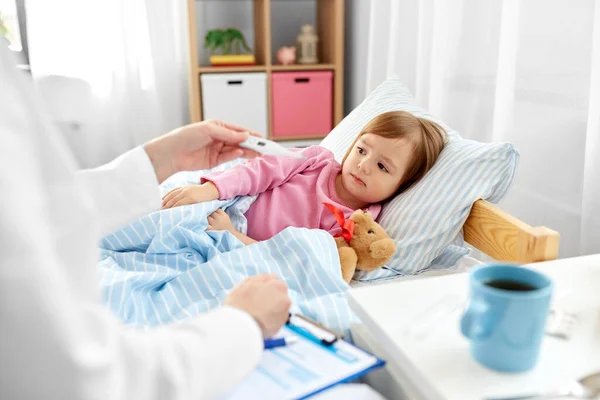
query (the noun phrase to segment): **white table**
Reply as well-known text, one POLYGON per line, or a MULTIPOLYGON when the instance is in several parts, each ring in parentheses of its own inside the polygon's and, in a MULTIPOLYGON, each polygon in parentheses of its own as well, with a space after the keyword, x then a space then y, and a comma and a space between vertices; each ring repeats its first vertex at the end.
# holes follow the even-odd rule
POLYGON ((350 294, 350 305, 362 322, 351 329, 356 342, 387 361, 386 369, 367 376, 367 382, 389 399, 455 399, 460 400, 481 399, 487 396, 514 395, 550 389, 596 370, 600 370, 600 254, 528 265, 548 275, 555 283, 553 306, 577 313, 579 320, 569 341, 545 335, 539 361, 534 370, 518 374, 500 373, 481 366, 471 357, 468 340, 460 334, 459 320, 468 297, 468 273, 396 282, 353 289, 350 294))

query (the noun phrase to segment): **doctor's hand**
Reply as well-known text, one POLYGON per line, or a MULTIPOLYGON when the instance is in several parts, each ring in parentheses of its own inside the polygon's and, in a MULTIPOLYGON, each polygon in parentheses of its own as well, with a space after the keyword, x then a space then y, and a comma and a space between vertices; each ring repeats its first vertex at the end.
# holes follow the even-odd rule
POLYGON ((271 337, 278 332, 281 327, 286 323, 288 319, 291 302, 288 296, 287 285, 274 275, 257 275, 246 279, 229 294, 224 304, 245 311, 253 317, 262 331, 263 337, 267 338, 271 337))
POLYGON ((251 133, 244 128, 218 121, 203 121, 178 128, 145 144, 144 147, 154 167, 159 183, 161 183, 170 176, 181 171, 189 171, 213 168, 218 165, 242 157, 250 159, 259 155, 255 152, 239 147, 238 144, 247 139, 249 135, 260 136, 255 133, 251 133))

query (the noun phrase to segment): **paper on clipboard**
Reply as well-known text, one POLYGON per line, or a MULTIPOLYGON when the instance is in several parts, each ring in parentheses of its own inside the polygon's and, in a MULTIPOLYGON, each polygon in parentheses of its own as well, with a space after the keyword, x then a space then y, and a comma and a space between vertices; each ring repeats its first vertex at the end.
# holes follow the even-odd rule
POLYGON ((300 340, 292 345, 277 348, 264 351, 258 366, 239 386, 220 398, 224 400, 275 399, 303 399, 339 383, 354 379, 372 369, 384 365, 383 361, 372 355, 342 340, 338 340, 330 346, 319 344, 309 338, 298 335, 297 331, 285 326, 277 336, 296 336, 300 340))

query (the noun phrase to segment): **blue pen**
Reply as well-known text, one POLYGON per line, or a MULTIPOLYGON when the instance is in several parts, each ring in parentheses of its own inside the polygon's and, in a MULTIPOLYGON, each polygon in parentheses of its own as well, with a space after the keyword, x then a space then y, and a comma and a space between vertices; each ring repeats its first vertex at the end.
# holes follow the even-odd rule
POLYGON ((338 337, 333 333, 323 328, 318 327, 312 324, 303 317, 291 315, 288 319, 288 328, 305 337, 314 342, 326 346, 331 346, 337 341, 338 337))
POLYGON ((285 346, 289 344, 295 343, 298 339, 296 337, 290 336, 288 337, 275 338, 265 339, 264 342, 264 349, 268 349, 285 346))

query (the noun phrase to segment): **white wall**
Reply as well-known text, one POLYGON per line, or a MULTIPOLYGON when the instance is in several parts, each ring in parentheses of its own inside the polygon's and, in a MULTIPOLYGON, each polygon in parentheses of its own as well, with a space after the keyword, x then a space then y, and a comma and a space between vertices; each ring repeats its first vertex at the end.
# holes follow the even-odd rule
POLYGON ((345 76, 344 80, 345 86, 345 102, 344 111, 346 115, 362 102, 366 95, 366 66, 368 43, 371 1, 359 0, 345 0, 345 76))
POLYGON ((316 23, 315 19, 316 13, 316 0, 292 1, 285 1, 279 0, 271 2, 272 50, 273 61, 277 50, 283 46, 294 46, 296 42, 296 38, 301 29, 301 25, 308 24, 313 25, 316 29, 316 23))

